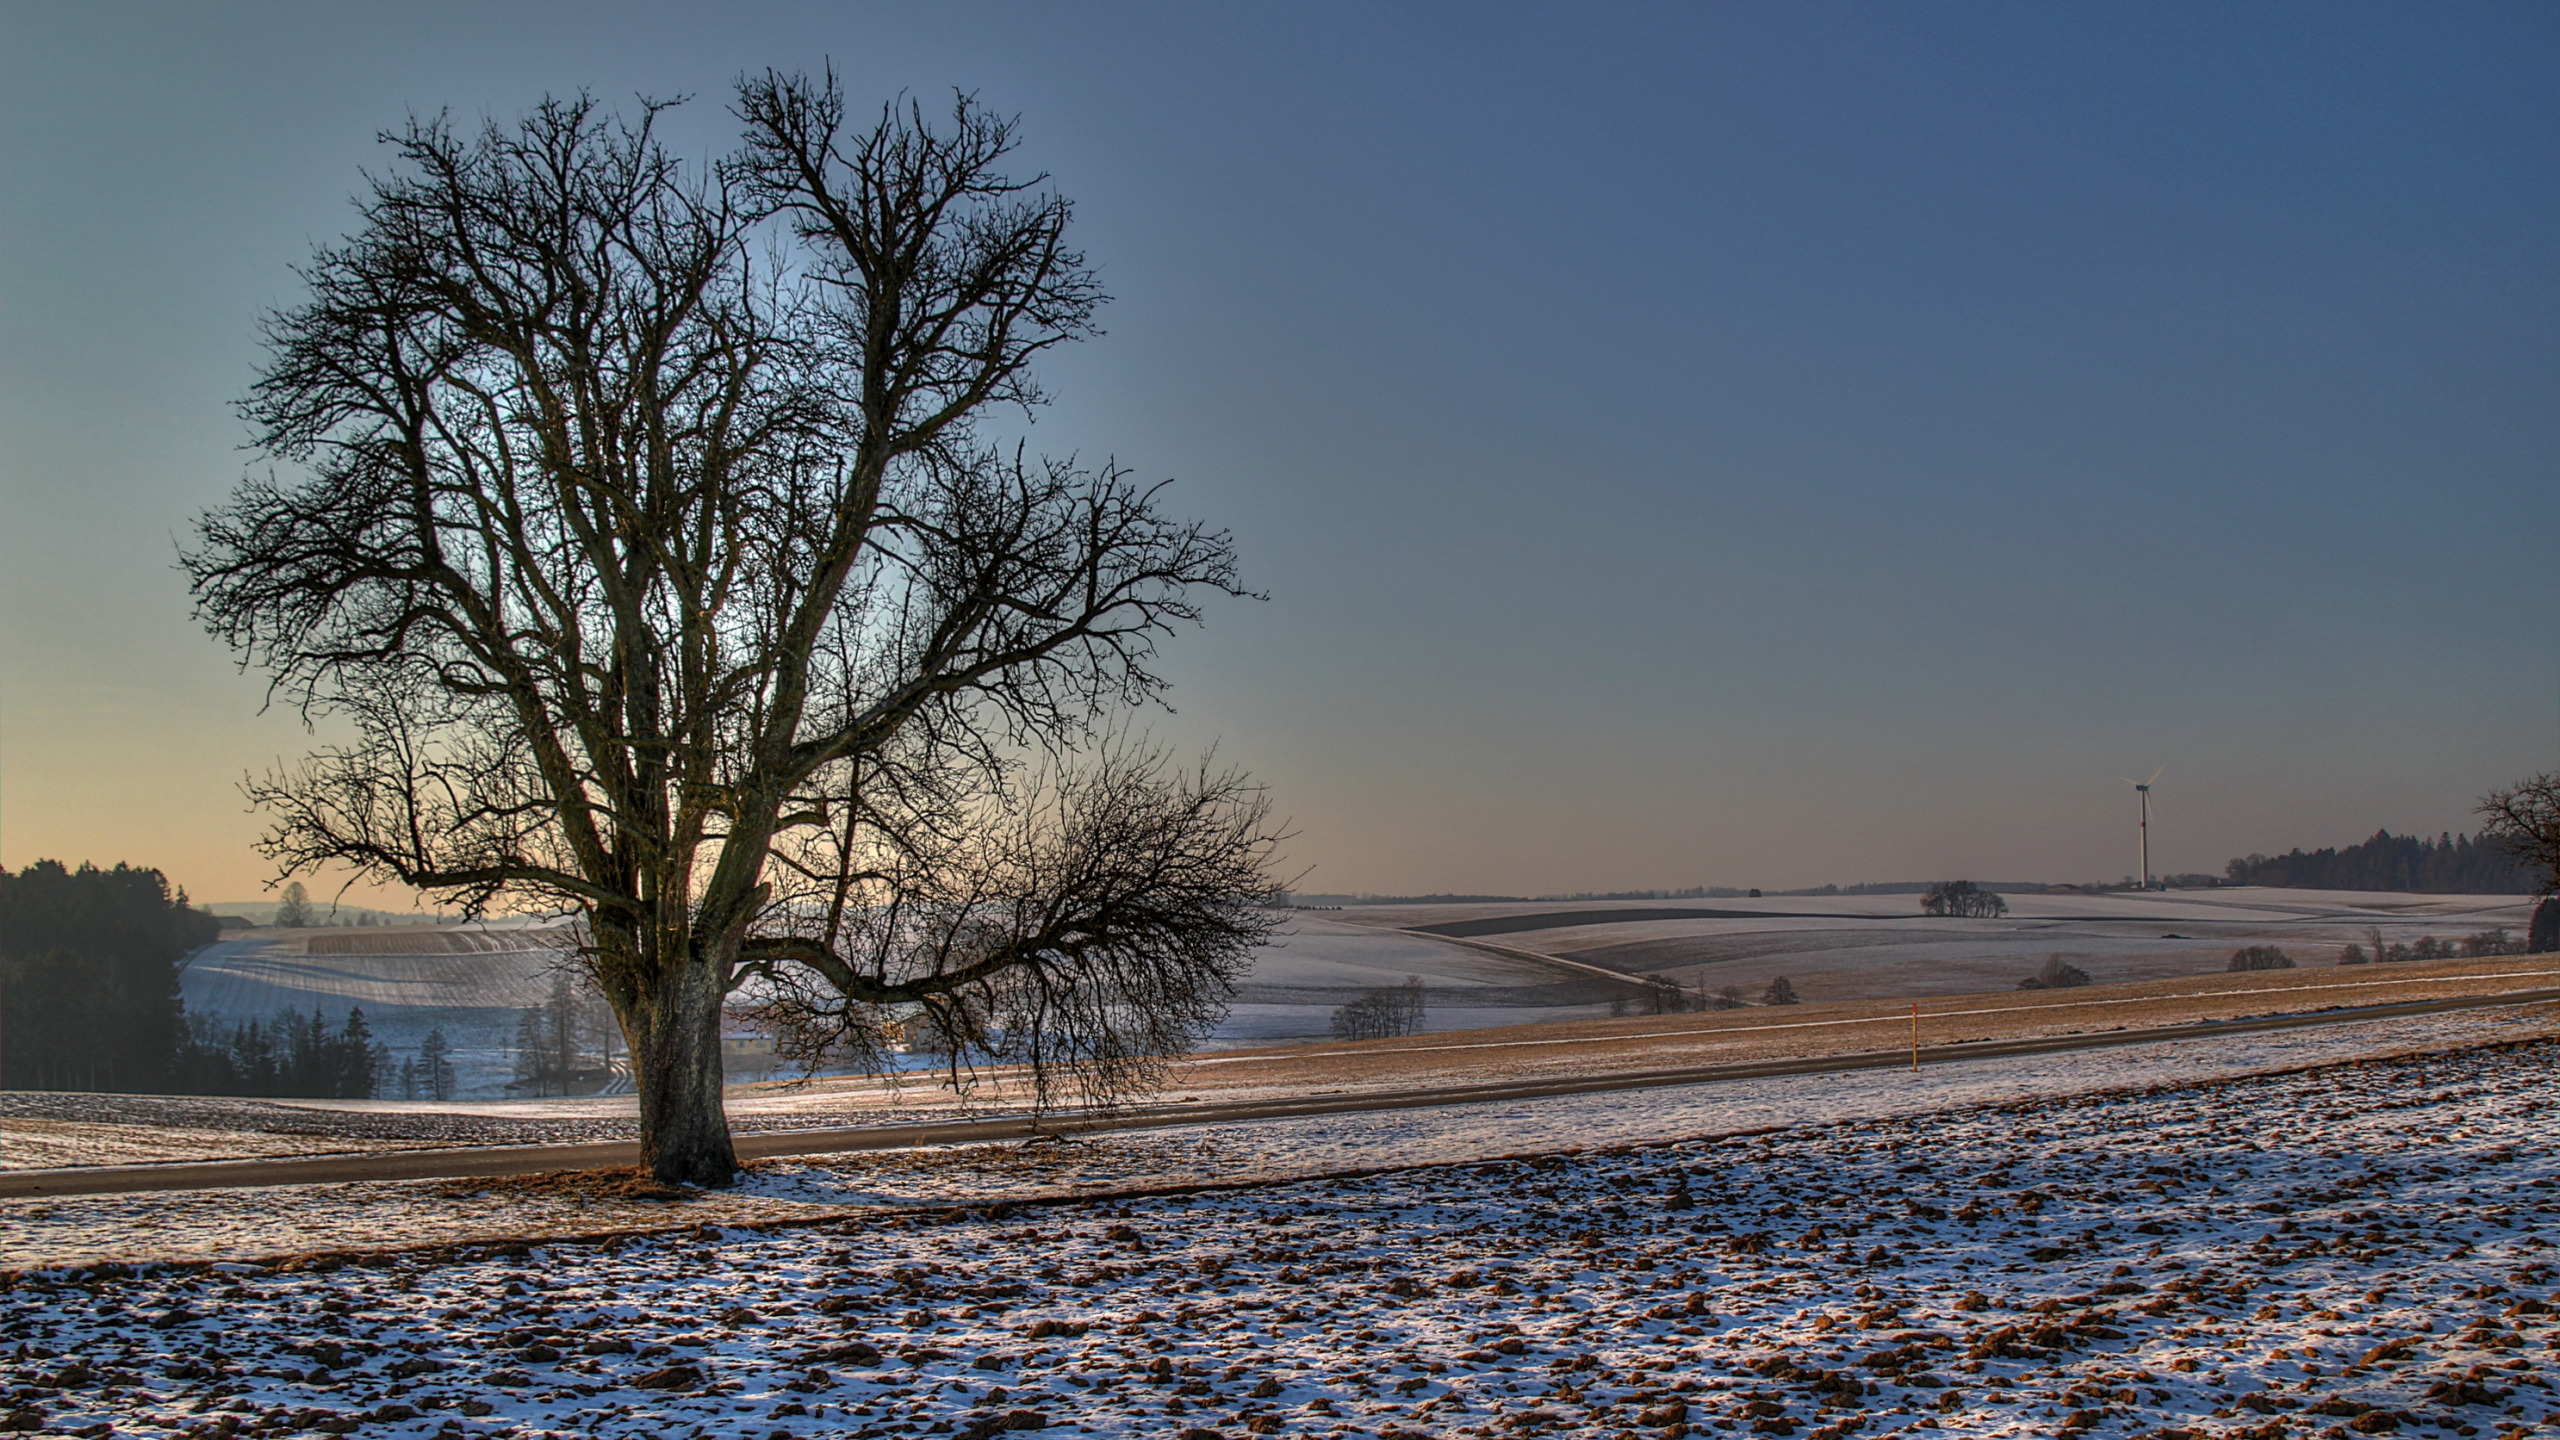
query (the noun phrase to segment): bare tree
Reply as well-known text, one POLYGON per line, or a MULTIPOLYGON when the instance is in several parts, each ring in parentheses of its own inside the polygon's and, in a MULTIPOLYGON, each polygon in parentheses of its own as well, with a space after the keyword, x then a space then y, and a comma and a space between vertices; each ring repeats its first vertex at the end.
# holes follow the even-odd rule
POLYGON ((185 556, 202 618, 304 712, 339 716, 356 737, 250 786, 276 819, 265 848, 287 874, 338 863, 485 907, 568 910, 633 1061, 645 1160, 661 1180, 722 1185, 733 1177, 718 1036, 732 995, 823 1043, 876 1050, 883 1028, 919 1018, 1033 1068, 1043 1100, 1067 1076, 1100 1101, 1126 1093, 1220 1010, 1247 949, 1265 935, 1272 829, 1262 794, 1234 774, 1177 769, 1143 746, 1110 743, 1112 714, 1157 694, 1156 644, 1199 618, 1203 593, 1242 594, 1227 536, 1169 518, 1126 474, 994 448, 976 427, 991 406, 1036 406, 1035 358, 1092 332, 1098 285, 1067 237, 1069 202, 1002 169, 1016 128, 964 97, 939 124, 909 104, 852 127, 835 84, 769 74, 740 85, 741 153, 690 173, 655 140, 656 104, 624 122, 579 97, 467 136, 438 119, 387 137, 398 163, 361 198, 356 234, 313 257, 305 302, 267 322, 268 363, 244 408, 262 450, 306 478, 251 477, 185 556))
POLYGON ((305 886, 298 879, 285 885, 272 922, 276 926, 286 928, 302 928, 311 925, 311 910, 305 886))
POLYGON ((1355 1040, 1399 1037, 1421 1033, 1425 1012, 1423 986, 1418 977, 1410 977, 1402 985, 1372 989, 1358 999, 1335 1009, 1331 1018, 1331 1030, 1336 1039, 1355 1040))
POLYGON ((1692 1008, 1692 997, 1690 991, 1671 977, 1657 973, 1651 973, 1643 977, 1644 987, 1643 1003, 1648 1014, 1682 1013, 1692 1008))
POLYGON ((2538 873, 2536 893, 2545 896, 2560 894, 2560 772, 2543 772, 2512 785, 2493 790, 2481 798, 2474 812, 2484 817, 2483 837, 2505 843, 2521 861, 2538 873))
POLYGON ((2484 817, 2483 838, 2503 841, 2521 861, 2537 872, 2537 894, 2543 898, 2529 920, 2526 944, 2527 953, 2547 953, 2560 949, 2560 772, 2543 772, 2483 796, 2474 811, 2484 817))

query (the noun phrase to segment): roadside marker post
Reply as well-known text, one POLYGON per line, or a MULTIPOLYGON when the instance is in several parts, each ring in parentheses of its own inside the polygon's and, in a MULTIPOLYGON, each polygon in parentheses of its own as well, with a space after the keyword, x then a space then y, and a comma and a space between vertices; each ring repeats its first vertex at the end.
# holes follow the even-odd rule
POLYGON ((1920 1068, 1919 1017, 1920 1006, 1914 1001, 1911 1006, 1911 1024, 1912 1072, 1916 1074, 1920 1068))

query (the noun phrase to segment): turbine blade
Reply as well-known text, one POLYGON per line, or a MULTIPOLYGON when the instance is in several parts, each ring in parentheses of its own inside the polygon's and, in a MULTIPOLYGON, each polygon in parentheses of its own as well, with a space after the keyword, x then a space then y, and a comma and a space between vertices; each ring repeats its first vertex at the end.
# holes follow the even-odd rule
POLYGON ((2165 772, 2165 764, 2157 769, 2152 777, 2145 784, 2147 785, 2156 783, 2160 775, 2165 772))

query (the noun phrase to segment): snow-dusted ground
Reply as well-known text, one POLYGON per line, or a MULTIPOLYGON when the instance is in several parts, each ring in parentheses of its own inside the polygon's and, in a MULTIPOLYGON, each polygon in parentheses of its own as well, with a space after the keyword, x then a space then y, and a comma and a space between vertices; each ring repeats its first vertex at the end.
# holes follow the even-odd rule
POLYGON ((676 1436, 990 1435, 1035 1427, 1120 1436, 1641 1434, 2322 1436, 2355 1433, 2550 1433, 2560 1164, 2549 1147, 2560 1042, 2544 1040, 2290 1074, 1859 1119, 1762 1135, 1450 1165, 1156 1199, 844 1220, 761 1231, 709 1227, 639 1239, 385 1256, 342 1267, 251 1267, 21 1276, 0 1297, 11 1427, 113 1433, 676 1436))
POLYGON ((582 1234, 683 1223, 774 1223, 874 1210, 1038 1200, 1215 1182, 1257 1182, 1375 1168, 1474 1161, 1587 1146, 1653 1143, 1749 1130, 1891 1117, 1964 1106, 2194 1081, 2511 1040, 2560 1038, 2560 1014, 2535 1006, 1992 1060, 1931 1064, 1920 1072, 1860 1071, 1355 1114, 1145 1130, 1030 1146, 996 1144, 933 1147, 764 1164, 733 1192, 695 1197, 682 1206, 589 1191, 410 1181, 0 1200, 0 1256, 17 1265, 162 1259, 250 1259, 302 1251, 582 1234))

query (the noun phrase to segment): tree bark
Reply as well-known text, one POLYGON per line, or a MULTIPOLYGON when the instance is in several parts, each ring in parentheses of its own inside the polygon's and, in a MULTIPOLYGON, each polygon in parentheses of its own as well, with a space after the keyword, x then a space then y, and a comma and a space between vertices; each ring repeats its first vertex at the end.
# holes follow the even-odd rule
POLYGON ((724 1063, 721 1044, 724 968, 691 953, 665 967, 648 1000, 626 1011, 626 1033, 639 1100, 643 1163, 659 1182, 723 1188, 733 1181, 737 1166, 723 1106, 724 1063))

